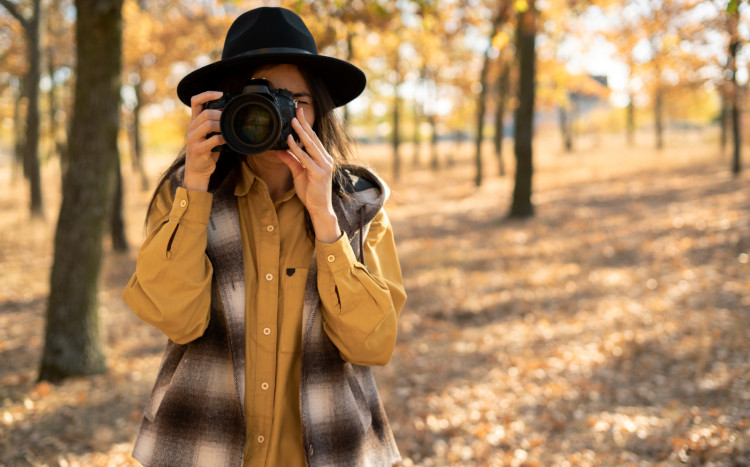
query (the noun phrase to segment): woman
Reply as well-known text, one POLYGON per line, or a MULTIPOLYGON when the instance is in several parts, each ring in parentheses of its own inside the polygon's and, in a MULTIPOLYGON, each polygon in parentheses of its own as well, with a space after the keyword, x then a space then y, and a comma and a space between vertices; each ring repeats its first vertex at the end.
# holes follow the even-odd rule
POLYGON ((388 363, 394 348, 398 316, 406 298, 389 221, 382 207, 390 191, 380 179, 366 169, 340 163, 350 152, 333 109, 356 98, 365 87, 365 74, 349 63, 319 55, 312 35, 298 16, 282 8, 260 8, 241 14, 228 31, 221 60, 188 74, 178 85, 178 97, 193 110, 185 150, 163 177, 149 207, 146 239, 138 255, 136 270, 123 295, 132 310, 170 338, 132 455, 146 466, 301 465, 394 465, 400 457, 369 367, 388 363), (297 106, 287 150, 271 149, 252 155, 239 154, 226 146, 220 123, 222 111, 205 105, 222 97, 222 91, 238 94, 249 79, 265 79, 272 89, 291 91, 297 106))

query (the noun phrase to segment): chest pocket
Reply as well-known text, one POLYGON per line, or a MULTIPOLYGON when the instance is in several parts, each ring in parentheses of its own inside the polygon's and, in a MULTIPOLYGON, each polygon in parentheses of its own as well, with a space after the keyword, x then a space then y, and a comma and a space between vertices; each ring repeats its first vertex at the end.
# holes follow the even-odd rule
POLYGON ((282 270, 281 279, 282 289, 278 320, 280 330, 279 351, 289 353, 301 353, 301 335, 303 304, 306 284, 308 273, 308 268, 286 268, 282 270))

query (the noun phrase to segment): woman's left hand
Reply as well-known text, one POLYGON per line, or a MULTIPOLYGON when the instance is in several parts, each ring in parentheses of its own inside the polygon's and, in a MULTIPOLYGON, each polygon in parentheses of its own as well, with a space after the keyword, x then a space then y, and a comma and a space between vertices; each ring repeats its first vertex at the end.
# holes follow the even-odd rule
POLYGON ((297 111, 297 117, 292 120, 292 126, 300 140, 298 144, 290 134, 287 140, 289 148, 288 152, 277 152, 281 160, 288 166, 291 171, 297 195, 309 212, 317 239, 325 243, 333 243, 342 235, 332 205, 332 177, 334 166, 333 158, 327 151, 305 118, 303 110, 300 106, 297 111))

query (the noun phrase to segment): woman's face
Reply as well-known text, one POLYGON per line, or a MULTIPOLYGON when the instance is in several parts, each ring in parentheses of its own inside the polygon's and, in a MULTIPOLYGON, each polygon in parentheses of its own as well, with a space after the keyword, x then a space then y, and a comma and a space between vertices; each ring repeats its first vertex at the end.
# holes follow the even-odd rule
POLYGON ((313 98, 306 82, 296 65, 286 64, 279 65, 271 65, 259 68, 253 74, 253 78, 258 79, 266 79, 274 89, 286 89, 292 92, 294 98, 297 102, 298 108, 303 108, 305 119, 312 128, 315 120, 315 113, 313 105, 313 98))

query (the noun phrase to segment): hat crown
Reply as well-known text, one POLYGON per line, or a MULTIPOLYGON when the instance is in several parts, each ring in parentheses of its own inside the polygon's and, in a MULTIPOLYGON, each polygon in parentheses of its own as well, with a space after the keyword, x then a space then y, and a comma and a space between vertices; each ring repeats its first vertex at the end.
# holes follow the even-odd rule
POLYGON ((241 55, 263 50, 280 48, 297 49, 316 55, 318 54, 316 43, 311 33, 299 16, 287 9, 275 7, 261 7, 249 11, 241 15, 232 23, 226 37, 222 54, 222 59, 227 59, 241 55))
POLYGON ((177 85, 177 95, 186 106, 191 106, 191 97, 207 90, 221 90, 222 82, 227 75, 237 73, 244 74, 260 66, 279 64, 293 64, 304 68, 320 77, 330 94, 334 107, 344 105, 354 99, 366 88, 366 77, 362 70, 350 63, 331 57, 319 54, 312 34, 299 16, 290 10, 276 7, 260 7, 242 14, 231 25, 227 33, 221 60, 202 67, 189 73, 177 85))

